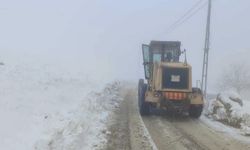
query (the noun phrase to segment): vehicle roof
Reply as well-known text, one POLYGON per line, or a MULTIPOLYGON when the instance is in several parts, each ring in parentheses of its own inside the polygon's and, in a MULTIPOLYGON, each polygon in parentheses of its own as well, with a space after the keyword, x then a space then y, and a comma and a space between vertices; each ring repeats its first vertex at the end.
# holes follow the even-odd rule
POLYGON ((169 50, 173 51, 173 50, 178 52, 179 53, 181 45, 181 42, 179 41, 151 41, 150 43, 150 47, 151 51, 153 51, 155 53, 161 53, 163 51, 169 51, 169 50))
POLYGON ((169 46, 170 47, 177 47, 178 45, 178 48, 181 44, 181 42, 179 41, 151 41, 150 44, 151 48, 153 46, 158 46, 159 45, 163 46, 163 45, 167 47, 169 46))

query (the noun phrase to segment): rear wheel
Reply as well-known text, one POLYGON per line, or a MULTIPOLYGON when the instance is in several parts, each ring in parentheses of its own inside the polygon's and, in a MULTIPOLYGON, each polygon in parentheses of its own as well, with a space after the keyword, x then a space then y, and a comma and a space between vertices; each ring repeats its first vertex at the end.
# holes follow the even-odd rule
POLYGON ((193 118, 199 118, 201 116, 203 108, 203 105, 191 105, 189 109, 189 116, 193 118))
POLYGON ((142 116, 149 115, 150 113, 150 104, 146 102, 145 101, 145 95, 147 88, 147 84, 144 84, 144 83, 143 79, 141 79, 139 80, 138 93, 138 101, 139 111, 142 116))

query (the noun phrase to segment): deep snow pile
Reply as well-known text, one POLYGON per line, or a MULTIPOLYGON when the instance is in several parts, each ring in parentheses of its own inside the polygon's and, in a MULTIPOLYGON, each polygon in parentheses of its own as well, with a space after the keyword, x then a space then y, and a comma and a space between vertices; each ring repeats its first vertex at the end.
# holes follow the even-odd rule
POLYGON ((240 95, 235 92, 232 91, 229 91, 225 92, 219 93, 215 99, 208 100, 208 102, 205 111, 205 115, 214 120, 219 121, 225 124, 236 128, 240 128, 243 134, 246 135, 250 135, 250 102, 241 98, 240 95))
POLYGON ((42 150, 66 150, 89 149, 98 148, 101 142, 105 143, 105 138, 102 132, 105 128, 105 122, 114 107, 116 107, 121 99, 119 95, 120 85, 118 82, 106 85, 99 85, 89 81, 82 74, 74 75, 59 69, 48 66, 35 66, 33 63, 32 66, 24 65, 6 65, 0 67, 0 115, 1 119, 0 130, 0 141, 1 149, 16 150, 31 150, 35 149, 42 150))

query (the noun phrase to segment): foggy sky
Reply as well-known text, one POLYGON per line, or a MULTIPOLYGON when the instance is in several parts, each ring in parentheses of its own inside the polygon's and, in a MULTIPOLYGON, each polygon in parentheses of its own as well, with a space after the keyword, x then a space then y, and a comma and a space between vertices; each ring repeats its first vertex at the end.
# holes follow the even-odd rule
MULTIPOLYGON (((204 8, 193 17, 173 32, 168 35, 166 31, 168 27, 187 11, 197 0, 123 0, 73 0, 69 1, 63 0, 45 0, 41 1, 29 0, 15 0, 3 1, 0 1, 0 57, 1 61, 13 63, 17 60, 22 61, 27 61, 33 59, 42 63, 54 65, 59 64, 67 70, 72 71, 86 72, 86 74, 105 80, 122 79, 135 81, 139 78, 143 76, 141 52, 141 43, 150 43, 150 40, 177 40, 182 41, 182 47, 187 49, 188 62, 193 66, 193 77, 194 83, 201 78, 201 69, 202 65, 206 18, 206 8, 204 8)), ((214 0, 212 11, 211 38, 211 45, 209 69, 209 88, 213 89, 218 76, 221 72, 222 68, 227 67, 233 60, 241 60, 250 64, 247 57, 250 53, 249 39, 250 31, 250 0, 214 0)))

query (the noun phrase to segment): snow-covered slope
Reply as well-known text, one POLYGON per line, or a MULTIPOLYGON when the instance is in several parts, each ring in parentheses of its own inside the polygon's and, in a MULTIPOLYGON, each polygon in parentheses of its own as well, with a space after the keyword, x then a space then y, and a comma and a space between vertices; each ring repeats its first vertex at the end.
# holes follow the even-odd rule
POLYGON ((223 124, 231 126, 236 128, 241 129, 242 134, 249 136, 250 134, 250 101, 242 99, 240 95, 237 93, 233 91, 225 91, 227 92, 222 92, 218 94, 216 99, 211 99, 206 102, 208 102, 205 111, 205 115, 210 118, 217 121, 222 122, 223 124))
POLYGON ((12 150, 30 150, 37 149, 41 150, 54 149, 62 150, 81 149, 89 149, 101 141, 105 142, 101 132, 105 127, 104 123, 112 109, 120 101, 119 92, 119 83, 116 82, 105 86, 91 82, 82 74, 77 74, 73 75, 65 70, 56 68, 47 65, 36 65, 32 64, 28 65, 21 65, 7 64, 0 67, 0 116, 1 120, 0 129, 0 141, 1 149, 12 150))

